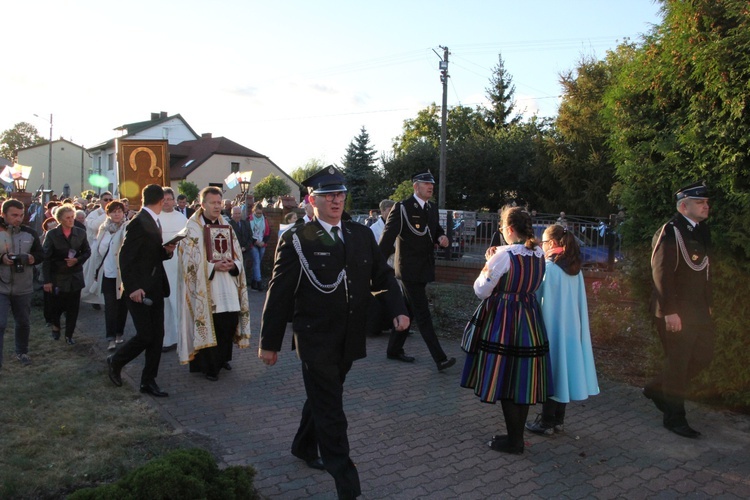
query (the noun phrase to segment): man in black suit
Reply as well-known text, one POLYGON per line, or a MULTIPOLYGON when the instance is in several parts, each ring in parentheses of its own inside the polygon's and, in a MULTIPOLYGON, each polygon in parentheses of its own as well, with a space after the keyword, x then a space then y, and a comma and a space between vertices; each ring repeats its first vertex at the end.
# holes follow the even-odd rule
MULTIPOLYGON (((432 197, 435 180, 430 171, 416 173, 412 178, 414 194, 395 204, 389 214, 379 245, 382 254, 387 258, 395 251, 394 269, 396 277, 402 281, 405 295, 422 336, 439 371, 443 370, 455 364, 455 358, 448 358, 441 346, 434 330, 426 293, 426 284, 435 280, 435 261, 434 252, 436 243, 444 248, 450 243, 438 221, 439 216, 437 206, 428 200, 432 197)), ((407 362, 414 362, 414 357, 405 354, 404 347, 407 332, 392 331, 389 341, 387 353, 387 358, 407 362)))
POLYGON ((169 284, 162 262, 171 258, 175 248, 175 244, 163 246, 161 228, 158 216, 161 211, 164 199, 164 192, 161 186, 152 184, 145 187, 142 193, 142 208, 126 227, 119 258, 120 271, 122 278, 123 294, 137 334, 112 355, 107 358, 110 380, 117 386, 122 386, 121 371, 122 367, 145 351, 145 363, 141 376, 140 391, 156 397, 165 397, 169 395, 160 389, 156 382, 161 354, 164 334, 164 298, 169 296, 169 284))
POLYGON ((189 219, 194 214, 195 210, 189 207, 188 204, 187 196, 183 194, 179 194, 177 198, 177 205, 176 209, 184 215, 189 219))
POLYGON ((236 206, 232 208, 230 224, 233 229, 241 248, 244 268, 246 276, 246 281, 249 287, 251 282, 252 258, 253 260, 252 249, 253 242, 252 233, 252 229, 248 220, 243 217, 241 206, 236 206), (251 279, 248 279, 248 272, 251 279))
POLYGON ((275 364, 281 347, 288 319, 292 318, 295 345, 302 364, 303 379, 307 396, 299 429, 292 444, 292 454, 305 461, 310 467, 327 470, 334 478, 339 498, 354 498, 361 494, 357 470, 350 458, 346 417, 343 410, 343 383, 353 361, 366 356, 366 314, 373 291, 382 291, 395 328, 401 330, 408 328, 409 321, 401 293, 392 271, 383 258, 369 229, 357 223, 341 221, 347 191, 342 173, 330 165, 304 181, 311 193, 310 200, 316 216, 311 222, 294 226, 283 233, 277 249, 273 274, 270 281, 262 318, 259 356, 267 366, 275 364))
POLYGON ((655 234, 651 261, 654 290, 652 296, 651 308, 666 357, 664 369, 644 389, 643 394, 654 402, 658 409, 664 413, 663 424, 669 430, 683 437, 696 438, 701 434, 689 426, 686 418, 684 399, 689 381, 710 364, 713 355, 714 325, 711 316, 711 283, 709 269, 710 231, 705 221, 709 214, 708 192, 704 183, 696 183, 684 187, 675 194, 678 213, 655 234))

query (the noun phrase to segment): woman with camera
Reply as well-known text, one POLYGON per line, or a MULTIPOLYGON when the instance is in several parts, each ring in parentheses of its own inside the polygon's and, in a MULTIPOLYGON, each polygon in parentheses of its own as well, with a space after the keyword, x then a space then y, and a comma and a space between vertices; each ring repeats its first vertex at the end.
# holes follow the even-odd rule
POLYGON ((52 321, 52 335, 55 340, 60 339, 60 318, 64 312, 66 319, 65 338, 69 345, 76 344, 72 337, 76 325, 79 309, 81 291, 84 287, 83 264, 91 255, 91 250, 84 230, 74 226, 75 220, 75 206, 66 203, 56 211, 55 218, 58 222, 59 226, 49 231, 46 236, 43 246, 44 253, 43 272, 45 280, 44 291, 55 295, 55 304, 52 321))

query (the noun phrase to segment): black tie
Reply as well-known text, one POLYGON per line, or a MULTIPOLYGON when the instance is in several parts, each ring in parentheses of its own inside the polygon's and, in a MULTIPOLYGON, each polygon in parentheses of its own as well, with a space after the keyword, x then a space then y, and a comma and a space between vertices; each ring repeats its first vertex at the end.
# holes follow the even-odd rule
POLYGON ((332 226, 331 229, 332 237, 336 246, 339 247, 343 250, 344 249, 344 245, 343 240, 340 238, 339 233, 339 229, 341 229, 337 226, 332 226))

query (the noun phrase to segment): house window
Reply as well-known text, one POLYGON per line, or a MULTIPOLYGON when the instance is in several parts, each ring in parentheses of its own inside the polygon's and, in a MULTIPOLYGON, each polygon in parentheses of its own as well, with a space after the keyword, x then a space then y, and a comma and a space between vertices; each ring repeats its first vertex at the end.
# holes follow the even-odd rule
POLYGON ((240 168, 240 163, 238 162, 231 162, 231 169, 230 173, 238 173, 240 168))
POLYGON ((110 153, 109 155, 108 153, 108 170, 110 170, 110 171, 114 169, 114 153, 110 153))

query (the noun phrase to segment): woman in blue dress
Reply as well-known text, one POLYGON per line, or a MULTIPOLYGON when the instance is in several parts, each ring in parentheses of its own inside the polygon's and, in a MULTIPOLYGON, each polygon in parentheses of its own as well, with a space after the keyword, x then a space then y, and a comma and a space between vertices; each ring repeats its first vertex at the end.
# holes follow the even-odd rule
POLYGON ((544 325, 535 293, 541 284, 545 270, 544 253, 534 240, 531 216, 520 207, 505 207, 502 212, 500 229, 507 245, 496 247, 474 284, 475 293, 482 301, 465 332, 462 347, 467 353, 460 386, 473 389, 482 402, 494 403, 500 399, 508 435, 495 435, 488 444, 493 450, 520 455, 524 450, 523 432, 530 405, 545 401, 551 390, 551 377, 549 372, 548 343, 544 325))
POLYGON ((563 430, 566 404, 572 401, 580 401, 599 393, 590 333, 585 286, 581 270, 581 252, 575 236, 561 225, 551 225, 543 232, 542 243, 547 259, 546 273, 538 295, 550 345, 551 367, 555 383, 553 396, 543 404, 542 412, 533 423, 525 424, 528 431, 547 436, 563 430))

